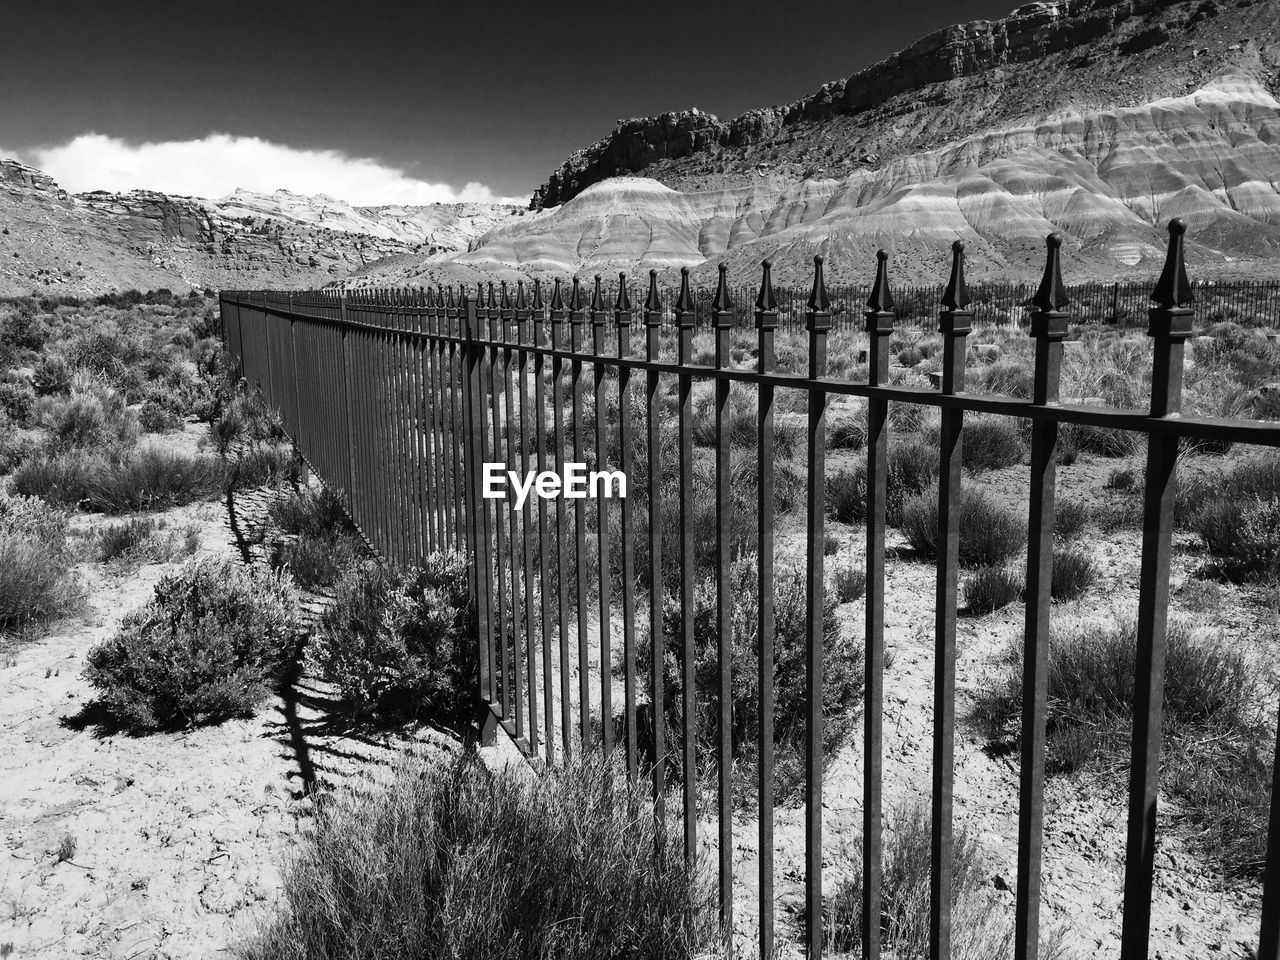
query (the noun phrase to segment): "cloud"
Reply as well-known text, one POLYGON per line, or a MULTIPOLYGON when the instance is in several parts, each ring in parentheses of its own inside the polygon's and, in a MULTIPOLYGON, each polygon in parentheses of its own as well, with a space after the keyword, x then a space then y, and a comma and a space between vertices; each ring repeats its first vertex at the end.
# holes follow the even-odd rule
POLYGON ((358 205, 405 204, 470 201, 524 203, 528 198, 498 198, 487 185, 472 181, 459 188, 449 184, 424 181, 375 159, 349 156, 338 150, 303 150, 257 138, 214 133, 197 140, 133 143, 96 133, 86 133, 60 145, 23 151, 16 158, 51 175, 63 188, 73 192, 104 190, 119 192, 141 189, 214 199, 224 197, 239 188, 266 193, 282 188, 301 194, 323 194, 358 205))

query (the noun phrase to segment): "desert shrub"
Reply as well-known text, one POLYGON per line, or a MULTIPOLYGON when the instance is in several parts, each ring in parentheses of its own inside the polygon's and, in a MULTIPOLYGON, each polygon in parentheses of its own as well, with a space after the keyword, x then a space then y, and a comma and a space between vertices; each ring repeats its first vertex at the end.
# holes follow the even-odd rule
POLYGON ((199 547, 200 537, 196 527, 172 528, 166 522, 144 517, 136 517, 117 524, 108 525, 97 533, 95 554, 98 560, 105 563, 114 561, 127 563, 148 562, 166 562, 193 555, 199 547))
POLYGON ((864 568, 851 564, 842 564, 836 566, 833 572, 831 588, 838 602, 843 604, 856 601, 865 594, 866 586, 866 576, 864 568))
POLYGON ((62 356, 55 354, 40 358, 35 367, 32 379, 32 386, 37 396, 50 396, 68 392, 71 388, 72 376, 71 369, 62 356))
POLYGON ((936 447, 918 438, 913 438, 889 446, 886 510, 887 523, 891 526, 900 526, 903 518, 903 506, 908 499, 924 492, 937 479, 939 468, 939 454, 936 447))
POLYGON ((1051 578, 1051 597, 1057 600, 1078 600, 1096 580, 1097 572, 1091 560, 1083 551, 1076 549, 1054 550, 1051 578))
POLYGON ((593 960, 604 957, 686 958, 711 955, 716 936, 714 889, 706 872, 686 869, 678 830, 659 832, 652 801, 641 788, 627 788, 625 774, 592 760, 552 766, 532 777, 510 768, 495 772, 465 753, 452 761, 404 759, 385 783, 343 789, 318 808, 314 826, 284 874, 284 908, 242 952, 248 960, 359 960, 402 957, 448 957, 460 960, 593 960))
POLYGON ((146 356, 146 348, 137 336, 123 332, 113 323, 94 326, 75 335, 66 342, 65 353, 68 364, 81 370, 104 377, 128 394, 131 388, 141 387, 141 381, 135 368, 146 356))
POLYGON ((989 417, 976 417, 965 423, 962 456, 964 466, 972 471, 992 470, 1021 463, 1026 454, 1026 447, 1018 431, 1017 425, 1008 418, 993 416, 989 417))
POLYGON ((1058 499, 1055 504, 1054 532, 1057 539, 1064 543, 1071 543, 1078 539, 1091 522, 1091 513, 1086 501, 1078 499, 1058 499))
POLYGON ((248 489, 271 484, 283 479, 299 477, 300 465, 290 450, 272 446, 255 446, 231 458, 226 474, 226 482, 233 489, 248 489))
POLYGON ((38 351, 43 348, 48 337, 48 328, 38 312, 35 304, 29 298, 18 301, 4 317, 0 327, 0 340, 6 345, 18 351, 38 351))
POLYGON ((181 428, 183 423, 182 417, 167 404, 153 397, 149 397, 143 403, 138 412, 138 422, 142 429, 149 433, 159 433, 170 432, 181 428))
POLYGON ((1118 468, 1111 471, 1105 483, 1105 489, 1120 491, 1127 491, 1135 488, 1137 477, 1135 470, 1131 468, 1118 468))
MULTIPOLYGON (((962 488, 959 500, 959 557, 961 564, 968 566, 991 566, 1005 563, 1018 553, 1026 541, 1026 525, 1021 518, 979 490, 962 488)), ((931 492, 911 499, 903 508, 903 532, 912 548, 928 559, 936 559, 939 535, 938 496, 931 492)))
POLYGON ((285 440, 285 433, 279 420, 269 409, 261 397, 242 383, 233 394, 222 404, 217 417, 210 424, 210 436, 219 452, 224 454, 235 444, 275 444, 285 440))
POLYGON ((0 379, 0 412, 17 424, 23 425, 30 421, 35 407, 36 395, 30 384, 24 380, 0 379))
POLYGON ((1075 424, 1072 432, 1076 449, 1090 452, 1102 457, 1113 458, 1124 457, 1138 450, 1143 441, 1141 435, 1127 431, 1084 424, 1075 424))
POLYGON ((230 562, 194 562, 157 583, 153 599, 141 610, 126 617, 115 637, 92 648, 87 659, 86 677, 98 693, 99 705, 119 723, 139 731, 212 722, 234 716, 250 716, 267 695, 272 680, 279 676, 294 654, 298 628, 295 593, 285 580, 263 570, 230 562))
POLYGON ((328 536, 336 533, 355 532, 346 511, 342 494, 320 485, 293 492, 272 502, 268 511, 268 518, 272 525, 282 533, 296 535, 328 536))
POLYGON ((980 567, 966 578, 963 585, 963 593, 967 609, 970 613, 981 615, 992 612, 1020 599, 1024 588, 1022 580, 1005 566, 996 565, 980 567))
POLYGON ((1264 454, 1242 461, 1216 477, 1188 485, 1180 513, 1188 516, 1189 526, 1199 535, 1211 553, 1224 559, 1224 572, 1233 579, 1247 579, 1272 574, 1280 564, 1280 458, 1264 454))
MULTIPOLYGON (((806 627, 806 585, 802 572, 779 570, 776 577, 774 603, 775 789, 781 802, 795 796, 804 778, 804 723, 806 627)), ((736 796, 739 803, 753 803, 758 739, 758 567, 754 555, 735 561, 730 571, 733 728, 731 732, 736 796)), ((829 591, 824 594, 823 638, 824 677, 823 698, 825 762, 851 737, 863 682, 862 645, 840 636, 836 598, 829 591)), ((709 577, 696 586, 693 609, 696 747, 709 773, 719 755, 718 715, 719 687, 716 583, 709 577)), ((683 613, 678 596, 668 593, 663 604, 663 629, 666 640, 664 703, 668 748, 672 757, 678 757, 681 750, 683 670, 683 613)), ((643 644, 637 654, 642 675, 651 670, 652 644, 643 644)), ((676 776, 678 763, 671 763, 668 772, 676 776)))
POLYGON ((69 395, 65 397, 51 397, 41 401, 40 420, 49 432, 48 447, 52 451, 84 450, 95 447, 126 447, 133 444, 138 434, 137 418, 127 407, 123 394, 104 383, 81 375, 73 378, 69 395))
POLYGON ((73 558, 67 544, 67 518, 64 514, 35 499, 0 493, 0 636, 29 630, 69 613, 80 595, 72 571, 73 558))
POLYGON ((858 450, 862 448, 866 441, 866 428, 855 420, 845 418, 838 421, 831 425, 827 434, 827 444, 829 448, 838 449, 858 450))
POLYGON ((824 535, 823 546, 823 550, 824 556, 834 556, 839 552, 840 546, 840 542, 838 538, 830 534, 824 535))
POLYGON ((351 537, 321 537, 305 534, 288 540, 272 540, 269 557, 271 566, 275 569, 287 571, 299 586, 309 590, 321 590, 331 587, 359 562, 363 555, 360 543, 351 537))
MULTIPOLYGON (((1274 730, 1258 727, 1250 694, 1252 670, 1241 653, 1213 637, 1197 636, 1179 621, 1169 623, 1164 695, 1163 762, 1162 787, 1174 800, 1174 822, 1190 827, 1189 840, 1232 876, 1260 876, 1264 859, 1270 776, 1269 739, 1273 745, 1274 730)), ((1131 622, 1078 624, 1054 629, 1049 645, 1046 773, 1063 776, 1094 765, 1106 767, 1129 761, 1137 627, 1131 622)), ((1012 647, 1008 674, 979 695, 974 717, 998 736, 1011 732, 1016 741, 1021 710, 1022 684, 1021 645, 1012 647)))
POLYGON ((105 513, 163 509, 205 499, 219 493, 224 471, 216 460, 206 457, 192 457, 150 449, 138 449, 118 458, 97 454, 66 453, 26 460, 11 476, 14 492, 29 496, 37 496, 60 506, 105 513))
POLYGON ((1025 359, 1003 357, 995 361, 978 371, 978 381, 983 392, 998 394, 1021 399, 1031 399, 1034 369, 1033 361, 1025 359))
POLYGON ((310 652, 325 677, 336 686, 344 703, 352 712, 392 718, 415 718, 456 725, 471 722, 475 707, 478 670, 475 612, 471 604, 466 560, 461 554, 429 554, 420 567, 398 572, 371 561, 352 569, 336 586, 334 601, 322 618, 310 652))
MULTIPOLYGON (((879 919, 882 941, 894 957, 913 958, 929 956, 930 879, 931 869, 931 818, 927 807, 918 805, 893 811, 887 819, 882 848, 882 911, 879 919)), ((963 823, 956 824, 952 836, 952 956, 957 960, 983 960, 1012 954, 1015 933, 1012 915, 998 897, 992 895, 987 879, 987 868, 976 838, 963 823)), ((861 862, 855 862, 824 906, 824 925, 830 949, 860 956, 863 895, 861 862)), ((1054 929, 1043 935, 1040 954, 1046 960, 1064 960, 1068 957, 1060 930, 1054 929)))
POLYGON ((1194 579, 1185 583, 1177 595, 1184 607, 1193 612, 1202 613, 1212 613, 1218 611, 1226 601, 1226 591, 1222 585, 1211 580, 1194 579))
POLYGON ((828 514, 837 521, 850 524, 862 522, 866 515, 866 466, 861 464, 860 469, 849 471, 840 471, 828 477, 826 483, 826 501, 828 514))
POLYGON ((19 432, 7 416, 0 412, 0 474, 9 473, 35 452, 37 445, 36 441, 28 435, 19 432))
POLYGON ((904 367, 915 367, 925 358, 923 353, 917 348, 913 346, 904 348, 897 355, 898 364, 904 367))

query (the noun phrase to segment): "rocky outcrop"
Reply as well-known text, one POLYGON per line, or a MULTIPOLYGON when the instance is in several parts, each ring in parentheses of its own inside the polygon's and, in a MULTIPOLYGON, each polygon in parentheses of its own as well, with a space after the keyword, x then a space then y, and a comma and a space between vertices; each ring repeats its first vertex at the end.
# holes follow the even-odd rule
POLYGON ((241 191, 219 201, 149 192, 67 194, 47 174, 7 159, 0 164, 0 297, 33 293, 95 294, 111 290, 168 288, 177 291, 208 287, 316 286, 343 278, 377 260, 412 255, 442 255, 465 251, 480 233, 524 212, 515 207, 480 204, 356 208, 328 197, 308 197, 284 191, 264 195, 241 191))
MULTIPOLYGON (((1064 0, 1027 4, 1002 20, 970 22, 941 29, 847 79, 827 83, 812 95, 789 104, 754 110, 728 122, 697 110, 620 121, 608 137, 571 155, 533 195, 532 208, 556 206, 608 177, 651 170, 663 180, 683 174, 747 173, 754 167, 795 160, 804 174, 834 155, 841 164, 872 164, 936 144, 940 138, 970 133, 975 123, 997 123, 1072 106, 1083 108, 1126 105, 1184 92, 1241 57, 1207 26, 1218 20, 1219 0, 1064 0), (853 122, 830 128, 836 118, 855 118, 853 122)), ((1231 7, 1225 28, 1234 40, 1272 36, 1276 25, 1275 0, 1246 0, 1231 7)))

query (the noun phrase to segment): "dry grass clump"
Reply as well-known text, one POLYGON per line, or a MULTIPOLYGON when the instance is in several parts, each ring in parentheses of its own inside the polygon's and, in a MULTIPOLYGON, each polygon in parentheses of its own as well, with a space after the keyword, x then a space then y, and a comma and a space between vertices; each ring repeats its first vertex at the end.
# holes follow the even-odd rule
POLYGON ((80 373, 73 378, 67 395, 42 398, 38 405, 37 418, 47 432, 47 449, 54 454, 75 450, 82 451, 100 448, 125 449, 136 441, 139 431, 138 419, 128 407, 124 395, 106 382, 80 373))
POLYGON ((325 611, 309 652, 324 677, 335 685, 344 704, 353 713, 393 719, 414 718, 450 725, 467 724, 473 719, 478 670, 475 612, 471 604, 466 559, 460 554, 435 553, 426 557, 420 567, 400 572, 370 561, 353 568, 337 585, 333 604, 325 611))
POLYGON ((108 525, 97 532, 95 555, 100 562, 124 564, 169 562, 194 555, 200 544, 199 531, 193 526, 178 528, 170 527, 165 520, 157 520, 147 517, 134 517, 121 523, 108 525))
POLYGON ((1238 581, 1275 577, 1280 570, 1280 458, 1269 452, 1251 456, 1222 471, 1192 480, 1180 489, 1177 512, 1201 538, 1212 555, 1220 559, 1223 575, 1238 581))
POLYGON ((977 615, 983 615, 1002 608, 1020 599, 1024 590, 1023 580, 1004 565, 993 565, 979 568, 967 577, 963 584, 963 591, 967 612, 977 615))
POLYGON ((27 460, 12 474, 12 488, 20 494, 39 497, 58 506, 108 514, 165 509, 213 497, 222 490, 225 478, 224 466, 214 458, 173 453, 150 448, 138 448, 117 456, 102 452, 69 452, 27 460))
MULTIPOLYGON (((925 805, 896 810, 888 819, 883 839, 882 884, 882 911, 879 921, 882 943, 894 957, 921 958, 929 955, 931 847, 931 819, 925 805)), ((1014 927, 1012 914, 990 891, 986 866, 976 839, 963 823, 953 827, 952 924, 952 957, 956 960, 984 960, 1013 953, 1014 927)), ((828 944, 834 951, 857 953, 861 947, 862 911, 862 869, 860 861, 825 904, 824 925, 828 944)), ((1067 956, 1060 929, 1050 930, 1042 939, 1040 955, 1049 960, 1064 960, 1067 956)))
POLYGON ((627 789, 625 774, 593 759, 550 768, 533 777, 512 767, 493 773, 471 755, 449 762, 404 759, 386 784, 366 782, 324 797, 311 830, 285 874, 283 911, 241 953, 248 960, 396 960, 407 957, 447 957, 463 960, 595 960, 604 956, 677 960, 714 955, 717 934, 711 881, 703 871, 691 873, 684 864, 679 830, 657 836, 652 802, 641 788, 627 789))
POLYGON ((1019 432, 1018 425, 1009 417, 989 416, 972 417, 965 423, 963 433, 962 458, 965 468, 974 471, 993 470, 1022 463, 1027 453, 1027 448, 1019 432))
POLYGON ((1076 600, 1083 596, 1096 580, 1098 571, 1086 553, 1079 549, 1062 549, 1054 551, 1051 576, 1051 597, 1056 600, 1076 600))
MULTIPOLYGON (((774 589, 775 631, 775 788, 781 801, 796 795, 804 778, 804 719, 806 624, 806 587, 802 572, 779 570, 774 589)), ((731 735, 737 802, 754 803, 758 740, 758 566, 754 554, 735 561, 730 571, 733 725, 731 735)), ((823 636, 824 674, 824 757, 828 762, 852 734, 863 683, 862 643, 842 635, 837 614, 838 599, 828 590, 824 598, 823 636)), ((699 757, 710 766, 718 755, 718 714, 719 694, 717 610, 715 580, 708 578, 697 584, 693 611, 696 745, 699 757)), ((663 609, 663 629, 666 640, 664 700, 668 748, 674 758, 679 756, 682 726, 683 652, 683 615, 677 595, 667 594, 663 609)), ((637 659, 642 676, 652 668, 652 644, 641 644, 637 659)))
POLYGON ((98 703, 116 722, 137 731, 179 727, 252 714, 296 652, 298 627, 296 595, 288 582, 260 569, 224 561, 195 561, 161 580, 149 605, 126 617, 115 637, 90 649, 85 676, 98 693, 98 703))
MULTIPOLYGON (((1264 859, 1270 783, 1270 730, 1252 713, 1251 670, 1239 651, 1224 645, 1220 639, 1195 634, 1181 622, 1170 623, 1165 677, 1162 786, 1174 802, 1171 816, 1190 829, 1190 840, 1229 874, 1258 876, 1264 859)), ((1125 769, 1129 759, 1137 636, 1135 624, 1086 623, 1054 629, 1049 648, 1046 772, 1060 776, 1088 768, 1125 769)), ((979 695, 974 715, 996 737, 1019 735, 1022 689, 1021 644, 1011 647, 1008 673, 992 688, 979 695)))
MULTIPOLYGON (((1022 518, 979 490, 962 487, 959 499, 959 560, 962 565, 979 567, 1004 564, 1014 557, 1026 544, 1026 525, 1022 518)), ((903 532, 912 548, 928 559, 936 559, 939 542, 939 521, 938 496, 935 490, 907 501, 903 509, 903 532)))
POLYGON ((0 494, 0 636, 25 633, 71 612, 79 601, 80 591, 72 570, 74 559, 67 541, 67 517, 36 499, 0 494))
POLYGON ((309 589, 329 588, 358 562, 364 551, 356 530, 346 513, 342 495, 323 486, 290 493, 272 503, 269 514, 271 528, 270 559, 274 569, 287 569, 299 585, 309 589))

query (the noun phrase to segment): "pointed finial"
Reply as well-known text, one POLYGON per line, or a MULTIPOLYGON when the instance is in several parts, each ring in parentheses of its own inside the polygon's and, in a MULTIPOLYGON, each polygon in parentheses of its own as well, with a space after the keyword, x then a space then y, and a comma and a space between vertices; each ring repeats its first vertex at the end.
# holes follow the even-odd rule
POLYGON ((528 303, 526 291, 523 279, 521 278, 517 280, 517 290, 515 304, 516 310, 524 311, 528 309, 528 303))
POLYGON ((597 273, 594 277, 594 283, 593 292, 590 305, 590 311, 594 313, 601 313, 605 312, 605 304, 603 298, 601 284, 601 276, 597 273))
POLYGON ((619 287, 614 309, 617 312, 630 312, 631 308, 626 283, 626 274, 619 272, 619 287))
POLYGON ((814 278, 812 290, 808 303, 809 312, 829 312, 830 303, 824 280, 824 258, 820 255, 814 255, 814 278))
POLYGON ((771 260, 765 259, 762 263, 762 278, 758 295, 755 302, 756 313, 777 312, 777 303, 771 279, 771 260))
POLYGON ((550 309, 553 311, 563 311, 564 307, 561 292, 561 281, 559 277, 554 278, 554 286, 552 298, 550 302, 550 309))
POLYGON ((1061 233, 1053 232, 1046 239, 1047 254, 1044 272, 1040 285, 1031 303, 1039 312, 1059 311, 1070 303, 1069 299, 1061 278, 1060 265, 1060 250, 1063 239, 1061 233))
POLYGON ((541 283, 540 279, 535 278, 534 283, 534 291, 532 309, 539 314, 543 313, 544 307, 542 296, 541 283))
POLYGON ((661 303, 657 285, 657 270, 652 268, 649 272, 649 287, 647 296, 644 307, 645 311, 651 313, 661 313, 663 308, 661 303))
POLYGON ((511 304, 508 291, 508 285, 505 280, 500 283, 500 300, 499 305, 502 310, 507 310, 511 308, 511 304))
POLYGON ((495 286, 493 282, 489 280, 488 285, 488 292, 487 307, 491 310, 497 309, 497 304, 495 296, 495 286))
POLYGON ((718 283, 712 306, 712 310, 717 313, 727 313, 732 311, 732 304, 727 281, 727 266, 722 263, 718 266, 718 283))
POLYGON ((885 250, 881 249, 877 251, 877 268, 872 290, 866 304, 869 311, 880 313, 891 312, 895 306, 887 278, 887 263, 889 256, 885 250))
POLYGON ((687 267, 681 267, 681 285, 677 300, 674 306, 675 313, 679 316, 687 313, 692 314, 696 308, 689 286, 689 271, 687 267))
POLYGON ((435 291, 432 288, 428 287, 424 291, 426 307, 434 309, 436 305, 435 291))
POLYGON ((1186 229, 1186 222, 1180 218, 1174 218, 1169 222, 1168 229, 1170 236, 1165 264, 1157 285, 1149 298, 1161 307, 1168 309, 1185 305, 1193 301, 1192 289, 1186 273, 1183 244, 1183 239, 1186 229))
POLYGON ((570 313, 581 312, 583 307, 583 297, 580 285, 580 277, 574 276, 568 307, 570 313))
POLYGON ((450 310, 457 309, 452 286, 450 285, 447 289, 447 297, 446 308, 450 310))
POLYGON ((963 267, 965 244, 957 239, 952 246, 953 257, 951 273, 947 286, 941 301, 943 306, 952 311, 962 310, 971 302, 964 278, 963 267))

